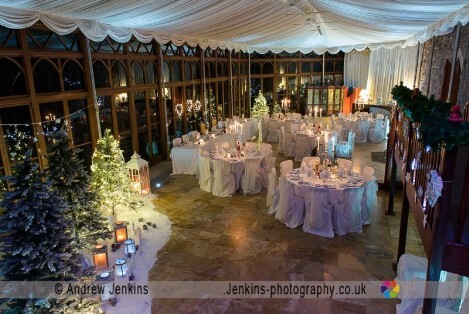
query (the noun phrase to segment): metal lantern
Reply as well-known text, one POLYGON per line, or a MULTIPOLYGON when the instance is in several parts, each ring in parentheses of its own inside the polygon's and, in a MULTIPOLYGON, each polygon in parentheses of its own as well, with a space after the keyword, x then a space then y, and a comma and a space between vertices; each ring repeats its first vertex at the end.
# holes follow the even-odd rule
POLYGON ((114 224, 114 233, 115 243, 122 243, 128 239, 127 224, 126 222, 119 221, 115 223, 114 224))
POLYGON ((150 193, 150 182, 149 169, 148 162, 140 157, 140 155, 135 152, 125 166, 128 170, 128 176, 130 181, 132 185, 132 189, 144 196, 150 193))
POLYGON ((92 250, 94 264, 97 270, 109 268, 108 253, 107 246, 105 245, 96 245, 92 250))
POLYGON ((125 241, 124 242, 124 246, 125 244, 124 250, 125 254, 132 254, 136 252, 136 248, 135 241, 132 239, 130 238, 125 241))
POLYGON ((117 259, 115 263, 115 272, 117 276, 121 277, 125 277, 127 272, 128 267, 127 264, 127 260, 123 258, 121 259, 117 259))

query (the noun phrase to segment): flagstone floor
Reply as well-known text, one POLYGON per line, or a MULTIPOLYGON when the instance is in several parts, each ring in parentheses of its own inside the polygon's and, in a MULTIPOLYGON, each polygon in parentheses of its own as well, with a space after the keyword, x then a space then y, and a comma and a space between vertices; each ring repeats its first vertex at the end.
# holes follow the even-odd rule
MULTIPOLYGON (((152 187, 159 183, 162 187, 152 189, 156 197, 155 204, 157 210, 168 217, 172 224, 172 231, 169 241, 158 253, 156 262, 149 274, 149 280, 236 281, 288 281, 292 280, 319 281, 325 280, 344 281, 377 281, 393 279, 397 274, 391 269, 396 256, 402 198, 400 194, 396 196, 394 209, 396 216, 386 216, 388 192, 378 190, 378 205, 372 216, 372 223, 364 228, 361 234, 349 234, 328 239, 303 232, 301 228, 289 229, 267 213, 268 209, 265 204, 265 189, 261 194, 245 196, 238 194, 231 198, 219 198, 199 189, 195 176, 183 175, 170 176, 171 162, 165 161, 152 168, 152 187)), ((278 313, 394 313, 397 300, 389 299, 235 299, 154 299, 152 305, 152 313, 250 313, 255 312, 278 313)), ((386 142, 375 144, 369 143, 355 144, 354 169, 358 170, 367 165, 374 167, 379 181, 384 179, 384 163, 371 163, 371 151, 384 151, 386 142)), ((424 256, 423 249, 412 217, 407 239, 407 253, 424 256)), ((277 153, 277 169, 280 162, 287 158, 277 153)), ((274 144, 274 152, 278 147, 274 144)))

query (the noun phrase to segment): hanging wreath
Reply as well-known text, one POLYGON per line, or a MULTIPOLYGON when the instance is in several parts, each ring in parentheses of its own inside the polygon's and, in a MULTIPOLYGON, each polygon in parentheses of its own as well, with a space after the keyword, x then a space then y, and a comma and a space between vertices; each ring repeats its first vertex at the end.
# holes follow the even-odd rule
POLYGON ((180 119, 183 113, 183 105, 181 104, 176 104, 175 109, 177 114, 180 119))

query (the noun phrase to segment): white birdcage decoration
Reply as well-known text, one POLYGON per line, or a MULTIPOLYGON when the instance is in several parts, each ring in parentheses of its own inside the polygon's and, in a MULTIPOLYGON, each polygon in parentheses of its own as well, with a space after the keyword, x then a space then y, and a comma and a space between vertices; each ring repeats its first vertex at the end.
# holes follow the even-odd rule
POLYGON ((135 191, 144 196, 150 193, 150 184, 149 169, 148 162, 140 157, 141 156, 137 153, 135 151, 130 160, 126 163, 126 167, 128 170, 128 175, 131 182, 132 187, 135 191))

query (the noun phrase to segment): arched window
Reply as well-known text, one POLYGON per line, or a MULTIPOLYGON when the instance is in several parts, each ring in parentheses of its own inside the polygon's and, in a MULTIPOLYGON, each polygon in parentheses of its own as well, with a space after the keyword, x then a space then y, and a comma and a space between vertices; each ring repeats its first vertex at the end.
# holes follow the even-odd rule
POLYGON ((150 61, 149 60, 146 64, 146 82, 149 83, 156 83, 156 66, 154 62, 150 61))
POLYGON ((184 62, 185 72, 185 80, 187 81, 191 81, 192 79, 191 63, 187 62, 184 62))
POLYGON ((177 61, 172 63, 172 81, 181 81, 181 67, 179 62, 177 61))
POLYGON ((164 61, 163 64, 163 81, 166 82, 170 82, 171 80, 171 69, 169 63, 166 61, 164 61))
POLYGON ((229 76, 228 67, 227 63, 225 63, 227 62, 223 63, 223 76, 229 76))
POLYGON ((258 63, 252 63, 250 68, 251 74, 251 75, 255 74, 259 74, 263 73, 261 71, 261 65, 258 63))
POLYGON ((310 73, 311 71, 311 66, 309 62, 302 62, 301 65, 301 72, 304 73, 310 73))
POLYGON ((103 88, 110 87, 110 84, 108 70, 106 66, 102 61, 98 60, 93 63, 93 69, 95 85, 96 88, 103 88))
POLYGON ((313 67, 313 72, 322 72, 322 63, 320 62, 314 62, 313 67))
POLYGON ((220 61, 217 65, 217 75, 218 77, 222 77, 223 75, 222 64, 220 61))
POLYGON ((288 65, 288 73, 293 74, 297 73, 297 63, 295 62, 289 62, 288 65))
POLYGON ((133 61, 132 64, 132 83, 135 85, 140 85, 145 84, 144 73, 143 66, 137 61, 133 61))
POLYGON ((286 71, 286 64, 281 62, 278 62, 277 65, 277 73, 280 74, 284 74, 288 73, 286 71))
POLYGON ((335 64, 335 72, 342 72, 344 68, 343 64, 344 63, 340 61, 336 61, 335 64))
POLYGON ((23 95, 27 94, 24 74, 22 70, 20 65, 15 61, 7 58, 0 58, 0 69, 2 69, 3 73, 0 77, 0 96, 23 95))
POLYGON ((124 65, 119 61, 114 62, 114 63, 112 67, 112 72, 111 70, 112 77, 113 87, 120 87, 127 86, 126 75, 126 71, 124 65))
POLYGON ((208 77, 216 77, 215 63, 214 62, 210 62, 209 64, 210 70, 210 76, 208 77))
POLYGON ((273 74, 274 72, 273 68, 273 64, 269 62, 267 62, 263 64, 262 71, 263 74, 273 74))
POLYGON ((237 63, 232 63, 232 74, 236 76, 238 74, 238 70, 239 64, 237 63))
POLYGON ((82 68, 76 61, 72 60, 67 60, 63 68, 63 73, 64 89, 65 91, 76 90, 81 90, 85 89, 84 75, 82 68))
POLYGON ((41 59, 35 64, 33 74, 34 72, 34 81, 37 94, 38 93, 57 92, 61 92, 61 86, 58 72, 56 66, 49 60, 45 59, 41 59))
POLYGON ((325 65, 325 72, 333 72, 334 70, 334 65, 332 61, 327 61, 325 65))
POLYGON ((193 79, 201 79, 200 68, 199 64, 197 63, 193 63, 192 65, 193 75, 193 79))

